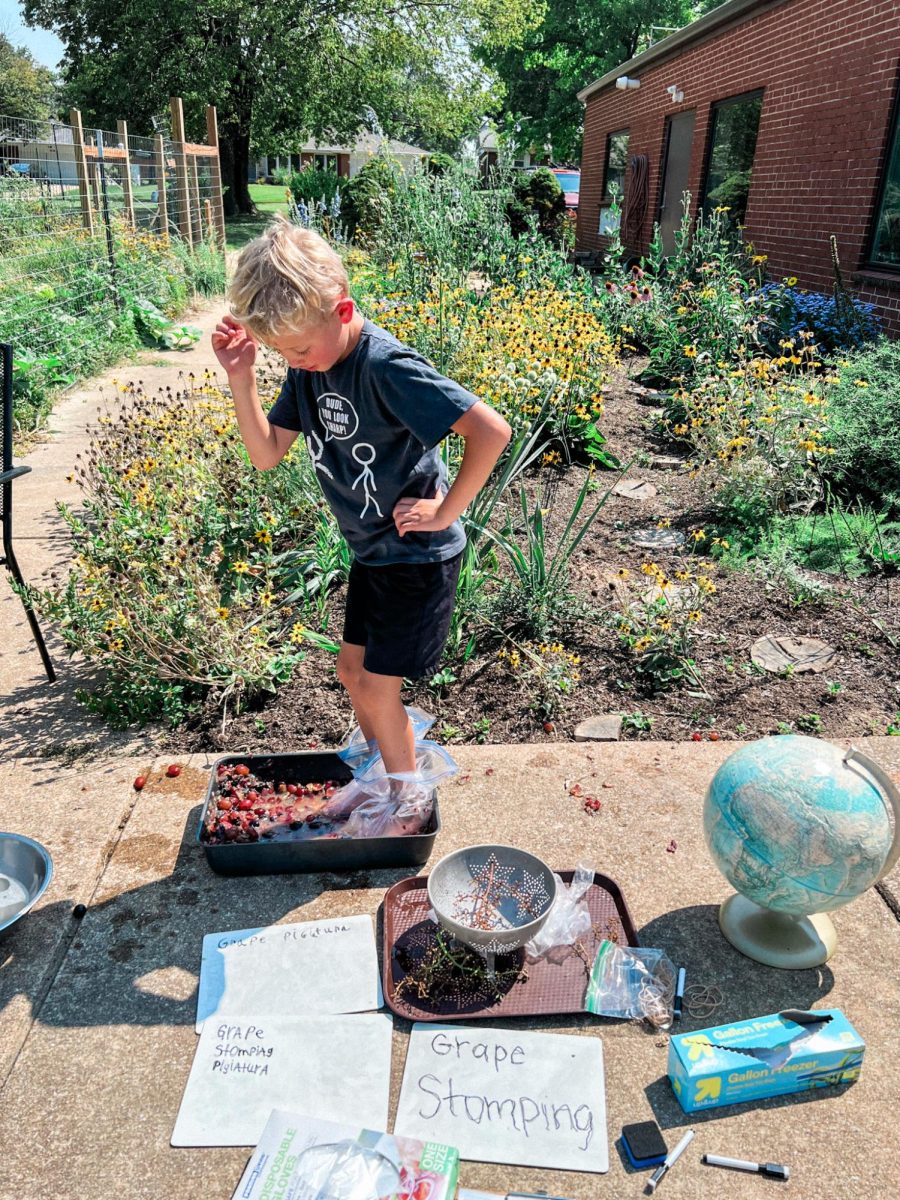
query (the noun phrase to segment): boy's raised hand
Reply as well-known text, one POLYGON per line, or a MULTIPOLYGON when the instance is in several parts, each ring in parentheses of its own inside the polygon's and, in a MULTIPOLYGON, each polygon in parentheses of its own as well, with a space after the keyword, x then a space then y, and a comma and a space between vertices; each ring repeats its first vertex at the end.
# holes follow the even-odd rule
POLYGON ((211 339, 213 349, 217 359, 229 376, 251 373, 256 360, 257 343, 251 334, 230 315, 226 314, 217 325, 211 339))

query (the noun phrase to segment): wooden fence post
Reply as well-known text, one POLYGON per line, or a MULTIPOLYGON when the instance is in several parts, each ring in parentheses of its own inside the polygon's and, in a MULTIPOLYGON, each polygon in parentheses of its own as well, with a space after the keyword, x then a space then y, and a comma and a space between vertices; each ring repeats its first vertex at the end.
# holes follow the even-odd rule
POLYGON ((225 252, 226 238, 222 181, 216 107, 211 105, 207 107, 207 141, 210 146, 215 149, 215 157, 210 159, 212 180, 215 188, 214 203, 214 210, 220 248, 225 252))
POLYGON ((122 182, 125 212, 132 227, 136 228, 132 183, 127 123, 125 120, 117 120, 117 131, 125 152, 123 163, 124 174, 122 182))
POLYGON ((73 107, 70 111, 70 119, 72 127, 74 156, 79 188, 82 219, 83 224, 90 234, 94 233, 93 219, 86 158, 85 156, 81 112, 73 107))
POLYGON ((202 213, 200 199, 199 181, 197 159, 195 155, 191 153, 189 162, 190 168, 190 178, 192 198, 192 217, 196 219, 197 231, 196 242, 203 243, 202 213))
POLYGON ((169 235, 168 222, 167 183, 167 168, 164 144, 162 134, 157 134, 154 139, 155 153, 155 171, 157 182, 158 210, 160 222, 160 235, 167 240, 169 235))
POLYGON ((185 145, 185 133, 182 101, 180 97, 170 97, 170 106, 172 125, 172 139, 175 159, 178 224, 182 237, 190 247, 193 243, 190 204, 190 193, 185 145))

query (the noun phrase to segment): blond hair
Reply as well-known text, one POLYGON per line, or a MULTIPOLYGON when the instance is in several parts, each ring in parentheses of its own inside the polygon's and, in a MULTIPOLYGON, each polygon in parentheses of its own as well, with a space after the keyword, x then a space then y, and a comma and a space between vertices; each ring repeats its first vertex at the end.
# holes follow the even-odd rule
POLYGON ((278 214, 263 234, 250 242, 241 253, 227 293, 234 318, 255 336, 267 341, 286 329, 296 331, 327 316, 335 302, 349 291, 348 276, 340 258, 318 233, 295 225, 278 214))

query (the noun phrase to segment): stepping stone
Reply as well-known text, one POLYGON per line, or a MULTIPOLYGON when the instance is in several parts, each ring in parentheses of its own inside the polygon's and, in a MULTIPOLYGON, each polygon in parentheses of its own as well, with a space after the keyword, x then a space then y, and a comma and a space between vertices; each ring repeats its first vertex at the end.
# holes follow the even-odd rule
POLYGON ((592 716, 580 722, 574 730, 574 741, 619 741, 622 723, 622 714, 605 714, 592 716))
POLYGON ((817 638, 767 635, 753 643, 750 650, 752 661, 770 673, 780 673, 790 669, 795 673, 819 673, 832 666, 838 654, 834 648, 817 638))
POLYGON ((685 534, 679 530, 669 529, 648 528, 637 530, 631 534, 630 539, 631 543, 639 548, 651 550, 663 550, 676 549, 685 543, 685 534))
POLYGON ((651 483, 640 480, 620 480, 612 489, 614 494, 627 498, 640 501, 649 499, 657 495, 657 488, 651 483))
POLYGON ((677 470, 685 466, 687 460, 685 457, 672 455, 650 455, 650 467, 659 470, 677 470))

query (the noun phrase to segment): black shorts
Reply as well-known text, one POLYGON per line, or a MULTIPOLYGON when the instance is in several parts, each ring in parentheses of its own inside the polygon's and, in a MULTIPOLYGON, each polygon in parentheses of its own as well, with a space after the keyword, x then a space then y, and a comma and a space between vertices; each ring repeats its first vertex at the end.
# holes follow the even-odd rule
POLYGON ((367 566, 356 561, 351 566, 346 604, 343 641, 365 647, 364 668, 373 673, 415 679, 434 674, 438 668, 449 630, 463 552, 445 561, 367 566))

